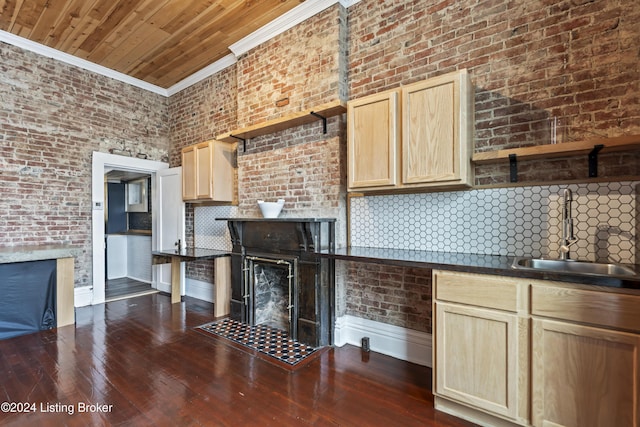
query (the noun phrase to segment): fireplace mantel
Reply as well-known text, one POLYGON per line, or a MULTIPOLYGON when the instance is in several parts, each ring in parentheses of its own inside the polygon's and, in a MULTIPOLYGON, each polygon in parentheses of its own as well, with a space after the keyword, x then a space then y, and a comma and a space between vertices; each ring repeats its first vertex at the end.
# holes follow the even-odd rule
POLYGON ((256 283, 255 278, 267 268, 278 268, 285 266, 290 270, 285 276, 288 280, 288 307, 289 336, 295 340, 314 347, 331 345, 333 341, 335 285, 334 277, 335 261, 320 256, 321 251, 335 251, 335 218, 284 218, 216 218, 228 222, 232 246, 231 259, 231 295, 230 318, 252 325, 256 324, 256 308, 259 303, 255 290, 256 283))
POLYGON ((252 217, 244 218, 241 217, 237 218, 216 218, 216 220, 223 221, 251 222, 310 222, 314 223, 319 222, 329 222, 333 223, 336 222, 336 218, 306 218, 284 217, 272 218, 256 217, 252 217))

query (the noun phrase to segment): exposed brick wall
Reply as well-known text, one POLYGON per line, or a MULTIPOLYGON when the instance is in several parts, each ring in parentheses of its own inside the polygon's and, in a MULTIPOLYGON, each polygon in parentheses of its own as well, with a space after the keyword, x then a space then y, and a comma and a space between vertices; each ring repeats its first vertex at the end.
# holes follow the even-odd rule
POLYGON ((405 267, 392 267, 371 263, 365 263, 347 262, 348 286, 348 297, 346 303, 347 313, 359 317, 408 328, 424 332, 431 333, 431 270, 405 267))
POLYGON ((200 82, 193 85, 175 94, 169 98, 170 135, 171 144, 170 167, 181 166, 181 152, 184 147, 215 138, 218 135, 235 128, 236 124, 236 66, 233 65, 200 82))
MULTIPOLYGON (((250 125, 334 99, 356 98, 458 69, 469 68, 475 88, 476 151, 549 143, 552 118, 558 117, 558 141, 580 139, 596 134, 612 136, 640 131, 638 94, 638 51, 640 30, 633 23, 638 21, 639 7, 629 0, 615 2, 489 1, 383 1, 363 0, 348 10, 348 31, 344 31, 345 11, 337 5, 243 55, 234 69, 238 87, 217 96, 217 104, 230 105, 237 101, 237 116, 228 120, 194 120, 194 105, 201 111, 212 111, 212 101, 197 94, 202 88, 182 94, 186 109, 180 111, 184 131, 172 132, 172 140, 178 141, 182 135, 195 135, 198 140, 238 127, 250 125), (276 107, 275 100, 289 97, 288 106, 276 107), (228 123, 226 130, 214 123, 228 123), (340 63, 347 58, 348 70, 340 63)), ((258 215, 255 199, 285 197, 285 215, 330 210, 336 193, 338 218, 343 218, 342 189, 326 198, 321 195, 339 179, 344 188, 344 142, 339 123, 332 120, 326 140, 317 136, 318 123, 250 140, 246 152, 239 152, 239 195, 241 215, 258 215), (333 159, 337 149, 341 167, 326 171, 330 162, 310 161, 309 155, 333 159), (329 173, 326 182, 309 185, 315 172, 329 173)), ((421 330, 418 322, 397 316, 392 309, 386 318, 358 299, 357 293, 370 286, 360 278, 353 288, 359 270, 367 265, 352 264, 337 280, 349 280, 344 293, 346 302, 337 301, 338 315, 347 313, 421 330)), ((580 178, 586 175, 586 159, 561 159, 553 161, 520 162, 521 181, 543 177, 551 180, 580 178)), ((606 176, 638 174, 638 155, 625 153, 602 156, 599 173, 606 176)), ((505 183, 508 176, 507 165, 493 165, 476 168, 477 183, 505 183)), ((224 91, 233 80, 230 71, 208 84, 224 91)), ((384 279, 371 285, 381 296, 385 295, 384 279)), ((183 145, 193 142, 177 142, 171 160, 183 145)), ((430 303, 421 307, 430 315, 430 303)))
MULTIPOLYGON (((632 0, 595 1, 546 0, 442 1, 363 0, 349 9, 349 100, 463 68, 468 68, 475 86, 475 151, 481 151, 551 143, 551 122, 557 117, 557 142, 580 140, 599 136, 612 136, 640 133, 640 25, 640 3, 632 0)), ((389 293, 396 290, 403 274, 396 268, 356 264, 348 269, 346 293, 347 314, 418 329, 414 322, 400 321, 395 314, 384 310, 381 305, 389 293), (389 281, 377 279, 383 275, 390 277, 389 281)), ((555 181, 583 179, 588 175, 586 157, 519 162, 519 180, 524 181, 555 181)), ((600 156, 599 175, 613 177, 640 174, 640 153, 616 153, 600 156)), ((508 164, 476 167, 476 184, 508 183, 508 164)), ((410 300, 405 308, 413 309, 410 300)))
MULTIPOLYGON (((335 5, 243 55, 237 62, 238 102, 237 127, 247 126, 336 100, 346 98, 347 53, 346 10, 340 5, 335 5), (289 97, 289 104, 278 108, 274 101, 289 97)), ((247 152, 239 150, 238 165, 239 212, 241 216, 260 216, 256 199, 272 200, 283 197, 286 201, 283 216, 321 216, 341 218, 337 228, 339 242, 346 242, 345 207, 346 152, 345 127, 342 117, 328 119, 328 133, 323 135, 320 121, 247 141, 247 152)))
POLYGON ((261 199, 271 201, 281 198, 285 199, 285 206, 281 215, 291 217, 318 216, 316 217, 336 216, 344 203, 344 177, 346 173, 344 169, 344 136, 342 120, 335 118, 329 121, 327 136, 322 134, 322 124, 312 124, 294 129, 290 132, 282 132, 271 137, 268 143, 280 148, 269 150, 260 150, 264 145, 242 154, 238 157, 239 175, 239 211, 241 216, 261 216, 256 200, 261 199))
POLYGON ((288 113, 308 109, 334 100, 346 98, 346 68, 345 53, 347 47, 346 20, 346 11, 341 5, 335 5, 246 53, 238 61, 238 84, 237 113, 238 127, 242 127, 279 117, 288 113), (289 104, 283 107, 276 107, 275 101, 289 97, 289 104))
MULTIPOLYGON (((640 133, 640 72, 638 47, 640 43, 640 4, 632 0, 595 1, 507 0, 483 1, 382 1, 364 0, 349 9, 350 53, 350 99, 466 67, 476 88, 475 105, 476 132, 475 151, 481 151, 551 143, 551 122, 558 118, 557 142, 597 137, 640 133)), ((570 179, 584 179, 585 159, 564 159, 523 164, 520 180, 527 181, 570 179)), ((632 152, 605 156, 601 160, 600 176, 618 176, 640 173, 638 156, 632 152)), ((508 166, 478 166, 476 173, 478 185, 507 182, 508 166)))
POLYGON ((169 147, 166 100, 162 96, 37 55, 0 42, 0 195, 0 237, 3 246, 32 245, 47 243, 70 243, 83 249, 76 261, 75 286, 92 285, 91 189, 92 151, 107 152, 110 148, 130 150, 135 153, 143 152, 152 160, 167 159, 169 147))
MULTIPOLYGON (((171 97, 169 110, 171 115, 172 165, 180 165, 180 152, 183 147, 241 127, 261 122, 339 99, 346 99, 346 53, 347 47, 346 10, 337 4, 239 57, 237 64, 171 97), (289 105, 277 108, 274 101, 289 97, 289 105)), ((261 216, 255 200, 282 198, 286 200, 284 216, 316 216, 345 218, 346 144, 343 118, 336 117, 329 120, 327 135, 323 134, 320 121, 247 141, 247 151, 239 144, 238 163, 239 216, 261 216)), ((189 263, 186 277, 209 282, 213 279, 213 263, 189 263)), ((342 219, 337 228, 339 241, 346 242, 346 223, 342 219)), ((187 230, 193 229, 193 205, 187 205, 187 230)))
MULTIPOLYGON (((237 93, 236 82, 236 66, 233 65, 175 94, 169 98, 170 133, 171 145, 170 163, 171 167, 182 166, 181 152, 184 147, 214 138, 218 135, 235 128, 236 124, 236 98, 237 93)), ((186 263, 186 277, 206 282, 211 282, 214 274, 212 261, 202 261, 186 263)), ((190 246, 194 245, 194 213, 195 204, 187 203, 186 208, 185 228, 186 244, 190 246)))
MULTIPOLYGON (((76 266, 76 286, 91 284, 90 206, 91 152, 113 148, 144 152, 153 160, 169 159, 171 166, 180 165, 181 147, 211 138, 218 134, 337 99, 352 99, 461 68, 469 68, 475 88, 476 151, 549 143, 551 119, 558 117, 558 142, 600 136, 640 133, 640 51, 640 5, 634 0, 590 1, 562 0, 429 1, 363 0, 347 11, 338 4, 245 54, 237 64, 167 99, 0 43, 0 192, 0 233, 6 245, 71 242, 85 249, 76 266), (276 108, 275 100, 288 97, 289 105, 276 108)), ((329 133, 321 135, 319 122, 249 141, 247 153, 239 153, 241 213, 256 216, 255 198, 286 198, 286 214, 314 213, 344 219, 345 151, 344 123, 337 117, 329 121, 329 133)), ((350 262, 337 281, 349 280, 345 289, 338 289, 337 311, 422 330, 430 315, 429 270, 398 269, 350 262), (390 295, 405 292, 399 300, 385 301, 390 295), (406 288, 414 279, 420 291, 406 288)), ((563 159, 521 163, 521 180, 565 180, 585 177, 586 159, 563 159)), ((602 156, 600 171, 604 176, 637 175, 640 154, 621 153, 602 156)), ((476 179, 479 184, 506 182, 507 166, 476 167, 476 179)), ((190 267, 189 276, 210 280, 212 267, 205 263, 190 267)), ((193 240, 193 205, 187 205, 187 235, 193 240)))

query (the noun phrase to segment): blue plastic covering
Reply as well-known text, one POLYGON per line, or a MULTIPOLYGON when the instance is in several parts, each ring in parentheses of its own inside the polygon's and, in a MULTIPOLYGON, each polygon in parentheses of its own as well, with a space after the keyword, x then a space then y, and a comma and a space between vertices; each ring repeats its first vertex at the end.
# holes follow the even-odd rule
POLYGON ((56 260, 23 262, 6 264, 0 264, 0 340, 16 336, 56 327, 56 260))

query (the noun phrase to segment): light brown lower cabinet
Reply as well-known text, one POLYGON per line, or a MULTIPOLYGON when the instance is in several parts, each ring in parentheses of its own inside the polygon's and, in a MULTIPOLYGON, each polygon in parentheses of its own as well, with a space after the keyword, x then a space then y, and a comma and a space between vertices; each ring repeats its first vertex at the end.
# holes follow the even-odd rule
POLYGON ((519 283, 519 279, 493 276, 433 270, 433 279, 435 300, 433 313, 434 349, 434 381, 433 388, 436 399, 436 408, 487 425, 508 425, 527 424, 529 419, 529 376, 528 349, 529 337, 528 296, 525 283, 519 283))
POLYGON ((543 427, 640 426, 640 295, 637 291, 537 280, 441 271, 433 270, 434 298, 433 322, 434 342, 433 388, 436 408, 482 425, 493 426, 531 425, 543 427))
POLYGON ((623 293, 604 289, 555 284, 533 283, 531 289, 532 337, 532 422, 537 426, 591 427, 602 426, 640 426, 640 334, 640 296, 630 293, 623 293))
POLYGON ((604 426, 638 426, 638 418, 640 337, 635 334, 562 322, 533 318, 532 372, 533 424, 537 426, 595 427, 604 426))
POLYGON ((516 405, 512 396, 516 396, 517 360, 517 315, 483 308, 469 307, 453 304, 436 302, 436 316, 438 321, 436 334, 439 338, 436 349, 438 365, 436 384, 436 392, 440 395, 486 409, 494 413, 512 418, 516 417, 516 405))

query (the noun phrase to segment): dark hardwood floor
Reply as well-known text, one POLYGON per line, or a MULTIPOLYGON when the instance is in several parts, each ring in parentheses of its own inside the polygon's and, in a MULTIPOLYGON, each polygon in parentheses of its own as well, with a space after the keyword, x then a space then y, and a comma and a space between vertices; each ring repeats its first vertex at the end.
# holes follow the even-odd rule
POLYGON ((158 290, 154 289, 150 284, 126 277, 123 278, 113 279, 105 281, 105 300, 108 302, 136 296, 145 295, 158 292, 158 290))
POLYGON ((172 305, 168 296, 155 294, 76 309, 76 327, 70 326, 0 341, 0 402, 13 402, 10 408, 21 412, 6 412, 6 403, 0 413, 0 425, 21 426, 154 426, 421 426, 458 427, 470 424, 434 410, 429 369, 372 352, 364 358, 359 348, 351 346, 330 349, 309 364, 294 372, 290 372, 193 330, 197 326, 213 320, 211 304, 188 298, 184 303, 172 305))

